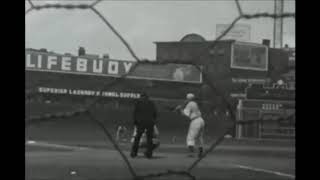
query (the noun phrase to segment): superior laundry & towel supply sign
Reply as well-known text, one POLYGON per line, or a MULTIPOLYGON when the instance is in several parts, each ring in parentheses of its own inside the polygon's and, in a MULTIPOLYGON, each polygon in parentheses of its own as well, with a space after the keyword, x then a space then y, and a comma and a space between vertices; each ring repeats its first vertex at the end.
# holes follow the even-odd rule
POLYGON ((140 93, 127 92, 123 92, 105 91, 97 91, 81 89, 71 89, 57 88, 43 87, 39 87, 38 90, 39 93, 50 94, 65 94, 69 95, 88 96, 99 96, 104 97, 123 98, 131 98, 135 99, 140 98, 140 93))

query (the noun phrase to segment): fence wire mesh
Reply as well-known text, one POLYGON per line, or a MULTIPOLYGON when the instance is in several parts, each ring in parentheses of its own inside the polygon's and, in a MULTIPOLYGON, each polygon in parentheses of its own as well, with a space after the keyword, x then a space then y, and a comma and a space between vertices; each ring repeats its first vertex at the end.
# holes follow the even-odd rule
MULTIPOLYGON (((107 138, 111 142, 113 146, 121 156, 134 180, 140 180, 157 177, 176 175, 189 178, 193 180, 197 179, 191 172, 197 165, 201 161, 223 141, 225 137, 232 129, 228 127, 220 137, 216 139, 204 153, 201 157, 197 158, 186 170, 179 171, 173 170, 168 170, 165 172, 154 173, 145 175, 140 175, 136 173, 127 157, 121 149, 116 141, 106 127, 95 117, 93 115, 90 108, 96 104, 100 97, 95 97, 89 104, 75 110, 67 112, 48 113, 41 115, 26 117, 25 121, 26 123, 26 128, 31 125, 58 118, 68 118, 81 115, 85 116, 100 127, 107 138)), ((30 12, 51 9, 64 9, 72 11, 77 10, 90 10, 106 25, 123 44, 136 62, 128 72, 110 82, 102 85, 101 91, 105 90, 121 82, 135 70, 140 64, 166 64, 171 63, 188 64, 192 64, 200 71, 202 71, 200 66, 196 63, 195 59, 200 59, 202 55, 196 57, 189 61, 182 62, 180 61, 157 62, 145 60, 141 60, 129 44, 104 15, 102 15, 96 7, 102 0, 95 1, 90 4, 80 4, 76 5, 72 4, 53 4, 35 5, 32 0, 28 0, 30 7, 25 12, 26 17, 30 12)), ((242 8, 239 0, 234 0, 238 11, 238 15, 220 36, 215 39, 213 44, 207 49, 203 49, 203 52, 206 52, 211 49, 214 49, 218 41, 228 34, 233 27, 241 20, 246 19, 269 18, 275 19, 278 18, 295 18, 295 13, 287 12, 280 14, 273 14, 265 12, 252 14, 245 13, 242 8)), ((236 122, 236 116, 231 105, 223 94, 223 93, 218 90, 215 85, 210 79, 207 74, 203 72, 203 83, 207 84, 210 87, 214 94, 221 97, 230 113, 231 119, 234 124, 239 123, 246 123, 244 122, 236 122)), ((26 99, 35 95, 26 86, 26 99)), ((37 86, 49 83, 55 80, 47 80, 35 85, 37 86)), ((203 55, 204 53, 198 53, 203 55)))

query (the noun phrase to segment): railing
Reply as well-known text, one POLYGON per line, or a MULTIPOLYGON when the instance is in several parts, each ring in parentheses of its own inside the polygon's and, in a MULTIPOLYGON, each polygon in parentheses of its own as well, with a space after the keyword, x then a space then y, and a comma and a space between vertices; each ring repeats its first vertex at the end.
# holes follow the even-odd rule
POLYGON ((262 128, 260 133, 262 138, 267 136, 270 137, 270 136, 275 137, 281 137, 285 138, 286 137, 290 138, 290 137, 294 138, 295 136, 295 128, 289 127, 291 128, 262 128))

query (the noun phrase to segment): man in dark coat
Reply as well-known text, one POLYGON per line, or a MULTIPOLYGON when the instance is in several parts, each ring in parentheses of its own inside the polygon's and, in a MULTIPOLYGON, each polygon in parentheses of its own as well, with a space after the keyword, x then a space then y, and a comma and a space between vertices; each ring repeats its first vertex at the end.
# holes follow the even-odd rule
POLYGON ((137 133, 134 139, 133 146, 132 144, 131 154, 130 154, 132 158, 136 157, 139 148, 139 144, 141 137, 144 132, 146 132, 146 136, 147 140, 145 156, 148 158, 152 158, 153 145, 153 141, 152 141, 154 133, 154 126, 156 123, 157 114, 157 110, 155 104, 151 101, 146 93, 142 93, 140 99, 136 102, 133 113, 134 125, 137 129, 137 133))

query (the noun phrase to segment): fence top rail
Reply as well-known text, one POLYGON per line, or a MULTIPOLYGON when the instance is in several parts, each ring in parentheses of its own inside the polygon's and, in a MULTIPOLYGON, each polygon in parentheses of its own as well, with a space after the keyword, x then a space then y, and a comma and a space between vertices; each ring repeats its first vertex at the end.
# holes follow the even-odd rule
POLYGON ((264 136, 262 135, 276 136, 289 137, 295 137, 295 134, 286 134, 272 133, 263 133, 260 135, 264 136))
POLYGON ((284 128, 280 127, 282 128, 262 128, 262 130, 295 130, 295 128, 284 128))

